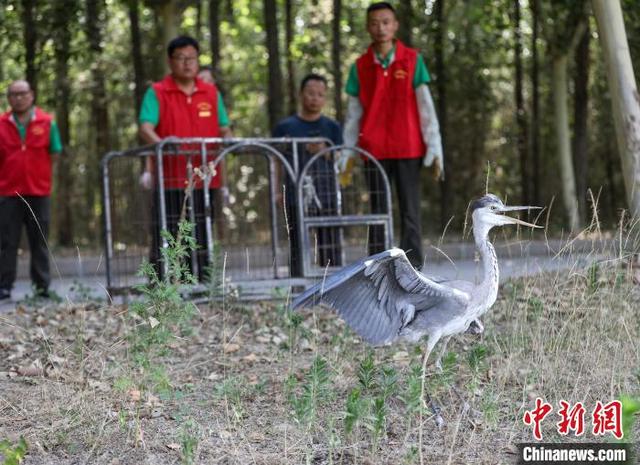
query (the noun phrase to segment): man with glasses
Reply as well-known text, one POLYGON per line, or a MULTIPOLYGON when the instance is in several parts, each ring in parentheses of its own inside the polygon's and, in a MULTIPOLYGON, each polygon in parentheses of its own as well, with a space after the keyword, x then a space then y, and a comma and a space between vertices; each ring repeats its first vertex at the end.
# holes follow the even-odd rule
POLYGON ((9 86, 7 94, 10 110, 0 116, 0 300, 9 299, 16 276, 17 253, 23 224, 25 225, 31 254, 30 272, 35 294, 39 297, 48 298, 50 281, 49 262, 47 243, 50 214, 50 199, 53 163, 62 151, 61 139, 58 128, 51 115, 34 105, 34 95, 27 81, 17 80, 9 86))
MULTIPOLYGON (((224 104, 215 84, 202 81, 198 76, 199 66, 199 43, 190 36, 179 36, 172 40, 167 47, 168 62, 170 73, 162 80, 153 84, 146 93, 143 100, 139 118, 140 127, 139 134, 146 143, 155 144, 167 137, 191 138, 196 137, 230 137, 229 119, 224 104)), ((162 166, 167 226, 170 232, 175 235, 183 206, 185 188, 188 182, 187 157, 182 154, 175 157, 166 146, 162 166)), ((208 264, 206 254, 206 234, 204 222, 204 198, 202 180, 194 179, 193 203, 196 222, 196 238, 199 246, 198 259, 198 272, 200 280, 206 279, 205 270, 208 264)), ((150 189, 154 184, 154 159, 148 156, 145 168, 140 180, 143 187, 150 189)), ((150 261, 158 268, 160 240, 159 225, 155 223, 150 261)), ((191 160, 193 168, 201 166, 201 158, 198 146, 180 146, 179 151, 191 150, 194 154, 191 160)), ((221 187, 221 176, 215 175, 211 182, 210 198, 216 197, 214 190, 221 187)), ((154 195, 153 220, 158 218, 158 195, 154 195)))

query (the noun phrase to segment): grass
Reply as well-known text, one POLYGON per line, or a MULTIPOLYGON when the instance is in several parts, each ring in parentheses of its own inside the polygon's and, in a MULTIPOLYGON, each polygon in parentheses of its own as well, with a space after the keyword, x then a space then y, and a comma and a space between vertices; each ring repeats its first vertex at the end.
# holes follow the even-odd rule
MULTIPOLYGON (((351 333, 334 314, 320 310, 291 315, 280 302, 264 302, 248 305, 229 300, 199 307, 190 320, 189 331, 151 335, 148 324, 138 340, 154 350, 141 351, 154 363, 142 363, 132 371, 127 364, 137 352, 130 335, 137 322, 164 321, 143 307, 131 318, 128 309, 104 304, 98 311, 68 303, 55 308, 21 311, 0 315, 0 437, 10 450, 24 437, 28 464, 120 463, 343 464, 417 464, 420 377, 420 348, 402 345, 372 349, 351 333), (22 376, 19 369, 37 362, 43 367, 40 376, 22 376), (154 377, 151 366, 161 366, 160 377, 154 377), (142 380, 152 388, 138 394, 142 380)), ((558 409, 560 400, 583 403, 589 414, 598 399, 604 403, 623 397, 626 411, 637 412, 640 389, 640 325, 636 310, 640 307, 640 291, 632 261, 625 256, 588 267, 511 281, 501 288, 498 301, 486 317, 484 335, 452 338, 440 373, 429 367, 428 391, 441 406, 447 425, 440 430, 426 411, 423 453, 426 463, 515 463, 515 443, 532 440, 531 430, 521 419, 539 396, 558 409)), ((553 420, 542 423, 544 440, 561 441, 553 420)), ((625 434, 638 438, 638 422, 627 416, 625 434)), ((613 437, 595 438, 588 433, 571 441, 609 440, 613 437)), ((180 314, 172 314, 170 328, 180 329, 180 314)))

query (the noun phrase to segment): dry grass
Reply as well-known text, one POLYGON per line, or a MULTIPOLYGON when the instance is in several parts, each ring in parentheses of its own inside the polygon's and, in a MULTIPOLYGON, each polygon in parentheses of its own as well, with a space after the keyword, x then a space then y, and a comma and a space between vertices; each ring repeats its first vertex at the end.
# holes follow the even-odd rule
MULTIPOLYGON (((178 463, 257 464, 387 464, 417 463, 418 413, 410 407, 420 353, 410 346, 381 347, 373 352, 374 368, 369 372, 378 386, 365 387, 358 378, 370 350, 329 312, 307 312, 298 328, 278 304, 243 305, 228 303, 201 308, 193 335, 172 343, 164 362, 173 387, 160 393, 153 385, 141 393, 132 387, 137 375, 129 362, 126 311, 119 307, 91 308, 71 305, 32 309, 21 308, 0 317, 0 438, 15 441, 23 434, 30 446, 26 464, 167 464, 178 463), (372 399, 383 397, 379 379, 383 367, 397 374, 397 384, 391 383, 376 417, 372 399), (328 363, 314 384, 308 372, 317 356, 328 363), (310 396, 314 407, 305 419, 294 411, 310 396), (358 387, 362 401, 347 407, 347 397, 358 387), (345 430, 345 418, 353 419, 354 407, 357 418, 350 433, 345 430)), ((622 394, 639 395, 640 287, 629 257, 602 263, 596 268, 572 270, 513 281, 502 287, 499 300, 486 318, 484 336, 460 336, 451 345, 445 374, 431 373, 429 390, 442 406, 447 425, 439 430, 428 416, 424 425, 426 462, 436 464, 514 463, 515 443, 531 440, 531 429, 523 424, 522 417, 538 395, 557 407, 559 400, 584 403, 589 413, 598 399, 606 403, 622 394), (470 408, 454 393, 454 384, 470 408)), ((542 424, 545 440, 559 440, 553 419, 542 424)), ((594 441, 589 433, 572 441, 594 441)))

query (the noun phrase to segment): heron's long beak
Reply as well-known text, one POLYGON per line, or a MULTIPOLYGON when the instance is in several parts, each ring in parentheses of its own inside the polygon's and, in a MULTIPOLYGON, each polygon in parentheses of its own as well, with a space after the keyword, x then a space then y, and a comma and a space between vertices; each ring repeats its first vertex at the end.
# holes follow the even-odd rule
MULTIPOLYGON (((528 227, 535 228, 544 228, 541 226, 523 221, 519 219, 504 215, 503 217, 506 223, 516 224, 528 227)), ((531 206, 504 206, 501 213, 513 211, 529 210, 534 209, 541 209, 541 207, 531 206)))

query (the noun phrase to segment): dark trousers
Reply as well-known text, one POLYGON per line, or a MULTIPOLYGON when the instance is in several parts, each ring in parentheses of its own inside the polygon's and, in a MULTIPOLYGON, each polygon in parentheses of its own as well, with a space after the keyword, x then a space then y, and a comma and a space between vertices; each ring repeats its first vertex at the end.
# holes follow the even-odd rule
MULTIPOLYGON (((340 228, 333 227, 331 228, 316 228, 311 230, 311 234, 309 238, 309 246, 313 248, 317 246, 318 252, 317 265, 322 267, 329 266, 342 266, 342 259, 340 237, 340 228)), ((302 241, 298 234, 298 213, 296 209, 296 199, 292 196, 287 196, 287 219, 289 239, 289 275, 292 277, 299 277, 303 275, 302 264, 302 241)), ((308 216, 331 215, 336 214, 336 208, 327 208, 320 211, 309 212, 308 216)))
POLYGON ((47 245, 50 217, 50 197, 33 196, 15 197, 0 197, 0 288, 11 290, 16 279, 17 255, 23 225, 25 226, 30 249, 30 274, 33 285, 37 290, 46 291, 50 283, 49 260, 47 245))
MULTIPOLYGON (((201 282, 206 282, 208 277, 207 273, 209 265, 205 222, 206 216, 204 201, 204 191, 194 189, 192 203, 186 207, 185 220, 189 222, 195 221, 195 234, 197 248, 195 252, 197 260, 197 273, 190 254, 187 261, 196 278, 201 282), (193 207, 193 215, 189 209, 193 207)), ((167 229, 175 239, 178 227, 185 197, 184 189, 165 189, 164 193, 167 229)), ((161 260, 161 250, 162 246, 159 201, 159 193, 155 191, 152 209, 152 220, 153 226, 150 259, 151 263, 162 278, 164 275, 161 260)), ((212 206, 216 195, 216 189, 209 189, 210 205, 212 206)), ((212 230, 214 226, 213 219, 213 207, 211 206, 212 230)))
MULTIPOLYGON (((391 187, 395 186, 396 192, 398 197, 401 235, 400 246, 405 251, 410 262, 417 267, 421 267, 423 263, 420 205, 421 189, 421 177, 422 157, 413 159, 395 159, 379 160, 389 180, 391 187)), ((371 163, 367 163, 365 169, 370 196, 372 213, 386 213, 386 203, 383 179, 379 172, 371 163)), ((384 226, 374 225, 369 228, 369 253, 372 255, 385 250, 384 237, 384 226)))

